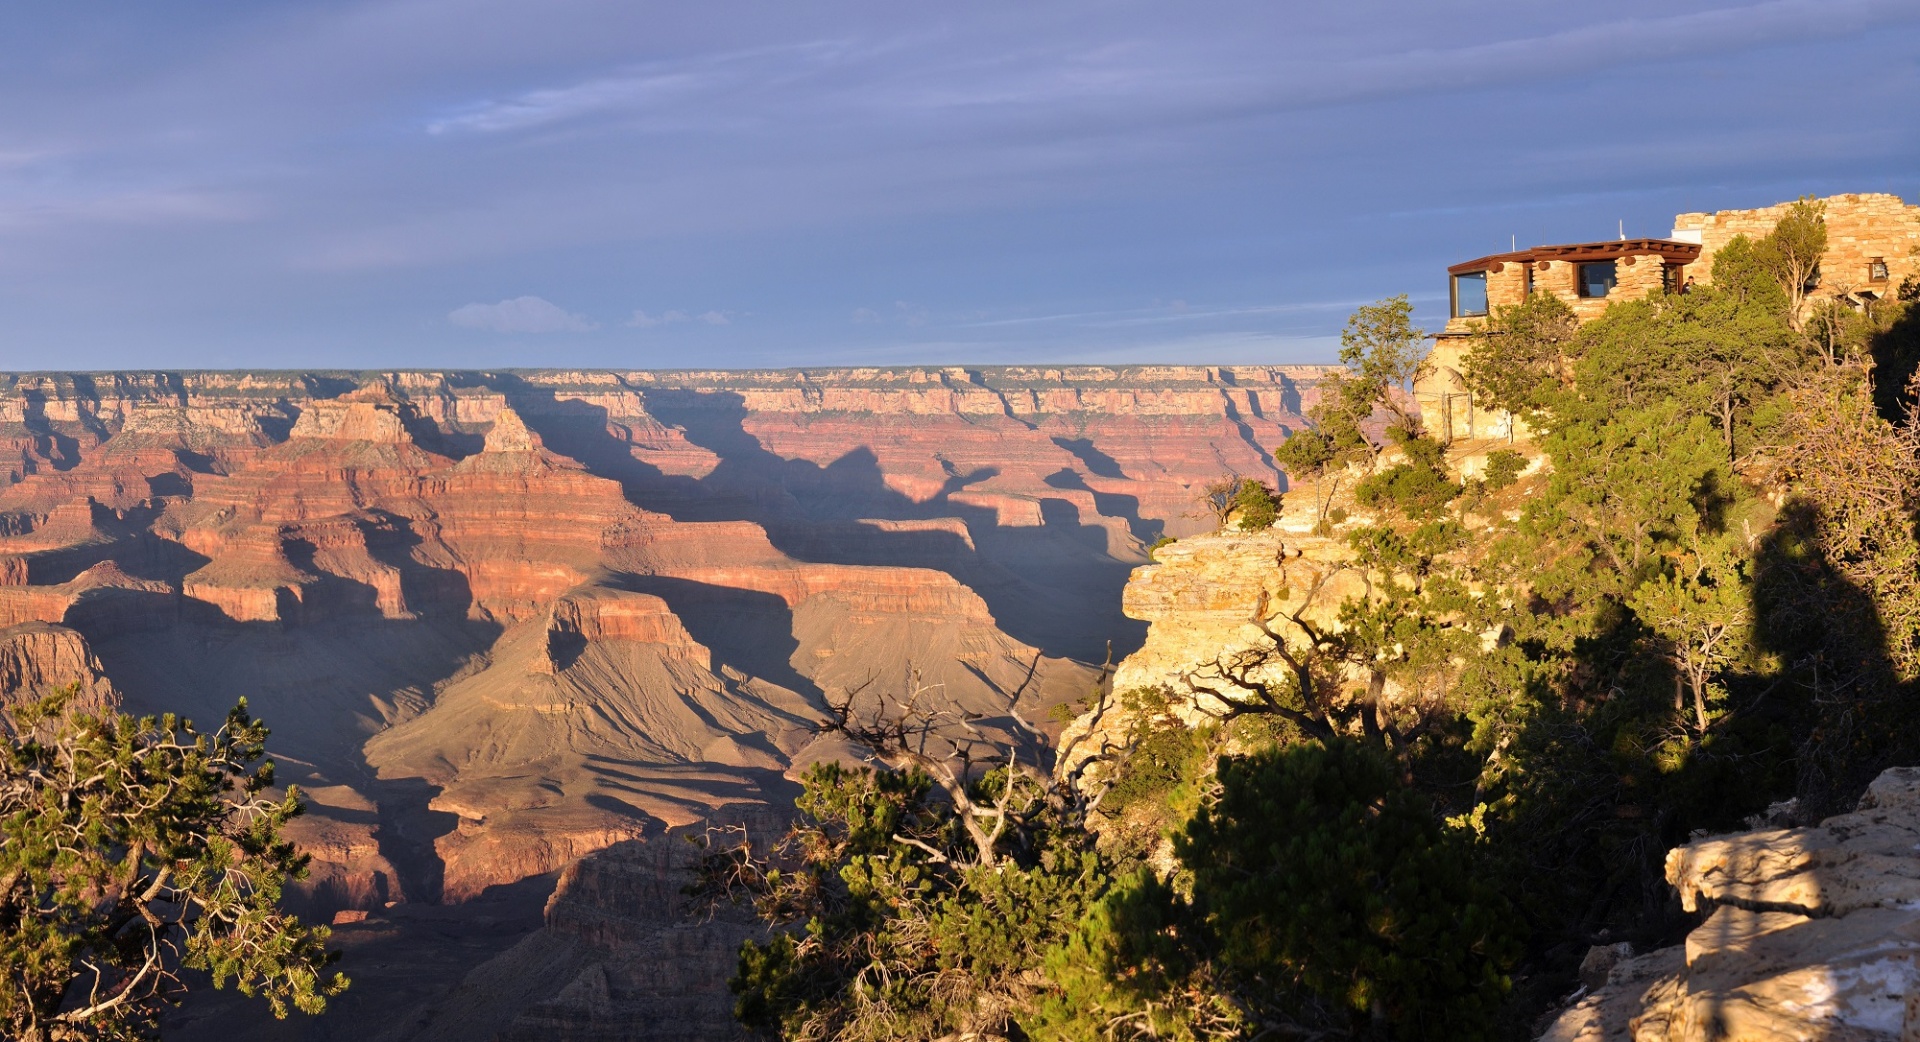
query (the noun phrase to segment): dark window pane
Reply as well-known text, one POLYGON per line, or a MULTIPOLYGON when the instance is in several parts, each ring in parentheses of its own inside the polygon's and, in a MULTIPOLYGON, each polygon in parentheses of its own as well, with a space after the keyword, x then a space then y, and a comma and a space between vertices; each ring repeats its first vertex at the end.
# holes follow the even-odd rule
POLYGON ((1485 271, 1458 275, 1454 276, 1454 317, 1477 317, 1489 314, 1485 271))
POLYGON ((1578 270, 1579 296, 1591 298, 1605 298, 1616 283, 1616 261, 1603 261, 1580 264, 1578 270))

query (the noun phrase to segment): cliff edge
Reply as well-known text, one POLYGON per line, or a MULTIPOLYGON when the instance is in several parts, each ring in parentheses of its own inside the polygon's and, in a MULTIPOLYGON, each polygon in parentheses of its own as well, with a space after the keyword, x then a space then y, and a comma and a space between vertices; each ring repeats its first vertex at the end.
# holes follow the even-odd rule
POLYGON ((1769 829, 1699 839, 1668 853, 1667 876, 1689 911, 1711 911, 1683 944, 1604 965, 1613 956, 1598 948, 1583 972, 1596 986, 1557 1018, 1541 1042, 1764 1042, 1792 1040, 1911 1040, 1920 1037, 1920 767, 1890 769, 1873 782, 1856 810, 1804 828, 1769 829))

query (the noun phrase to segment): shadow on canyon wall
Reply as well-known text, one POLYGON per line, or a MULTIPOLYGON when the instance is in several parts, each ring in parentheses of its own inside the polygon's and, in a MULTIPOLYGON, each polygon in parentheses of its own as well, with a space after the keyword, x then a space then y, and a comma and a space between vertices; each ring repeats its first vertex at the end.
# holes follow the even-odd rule
MULTIPOLYGON (((1111 640, 1114 654, 1123 656, 1144 641, 1145 625, 1120 613, 1120 594, 1136 563, 1110 555, 1106 528, 1083 523, 1077 506, 1066 498, 1040 498, 1041 526, 1004 525, 993 507, 956 501, 953 496, 998 474, 993 467, 950 473, 941 491, 921 502, 888 486, 873 449, 858 447, 824 466, 773 454, 744 427, 749 413, 741 396, 731 391, 647 390, 647 408, 658 420, 681 428, 689 441, 719 458, 714 470, 700 478, 671 475, 633 456, 631 443, 613 434, 606 409, 506 376, 489 376, 487 386, 501 393, 550 449, 621 485, 630 503, 684 521, 750 521, 762 526, 777 549, 797 560, 827 564, 924 567, 945 572, 980 595, 1005 633, 1050 655, 1098 662, 1111 640), (927 521, 949 518, 964 522, 969 538, 937 529, 891 530, 862 521, 927 521)), ((1140 517, 1137 497, 1093 492, 1076 473, 1064 471, 1046 480, 1051 487, 1092 493, 1101 514, 1123 519, 1136 539, 1149 542, 1160 534, 1160 522, 1140 517)), ((1123 476, 1117 463, 1085 440, 1054 439, 1100 476, 1123 476)))
POLYGON ((732 672, 758 678, 797 693, 814 705, 824 705, 824 694, 814 682, 792 666, 791 659, 800 644, 794 633, 794 614, 783 599, 776 595, 670 577, 629 575, 619 582, 626 589, 662 598, 691 636, 712 652, 711 673, 724 679, 732 672))
MULTIPOLYGON (((238 697, 246 697, 250 712, 274 728, 267 748, 280 767, 279 779, 319 794, 309 813, 346 824, 369 825, 379 853, 400 876, 393 881, 376 872, 370 894, 331 893, 328 880, 316 886, 308 909, 329 917, 334 909, 402 899, 433 904, 441 898, 444 868, 434 841, 453 830, 457 816, 430 808, 440 789, 419 778, 380 779, 365 758, 364 743, 374 732, 430 708, 435 686, 480 662, 504 631, 500 625, 467 618, 472 596, 463 574, 420 564, 408 552, 420 537, 372 512, 364 526, 370 555, 396 569, 413 618, 382 617, 375 587, 311 567, 312 545, 296 539, 286 543, 290 562, 318 576, 301 602, 282 604, 287 622, 241 622, 181 595, 112 588, 76 603, 65 621, 86 636, 133 713, 177 712, 205 726, 217 726, 238 697), (370 806, 352 806, 324 793, 340 785, 366 796, 370 806)), ((102 556, 128 571, 175 579, 207 560, 180 547, 165 562, 152 560, 151 535, 110 545, 102 556)))

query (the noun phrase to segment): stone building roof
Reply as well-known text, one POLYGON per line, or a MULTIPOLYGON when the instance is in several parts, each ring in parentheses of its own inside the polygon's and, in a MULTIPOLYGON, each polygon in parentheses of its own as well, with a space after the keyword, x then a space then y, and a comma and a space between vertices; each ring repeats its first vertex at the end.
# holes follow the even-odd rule
POLYGON ((1666 239, 1639 238, 1541 246, 1486 256, 1449 266, 1448 273, 1456 275, 1486 270, 1508 263, 1527 263, 1545 260, 1576 262, 1605 260, 1626 256, 1657 255, 1670 262, 1684 264, 1697 259, 1702 249, 1700 244, 1666 239))

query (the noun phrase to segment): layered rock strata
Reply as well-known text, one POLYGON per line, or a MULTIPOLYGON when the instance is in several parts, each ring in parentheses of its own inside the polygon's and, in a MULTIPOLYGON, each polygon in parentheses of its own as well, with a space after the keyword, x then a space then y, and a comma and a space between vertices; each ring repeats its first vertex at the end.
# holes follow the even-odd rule
POLYGON ((293 827, 316 857, 312 910, 467 898, 738 803, 786 803, 797 769, 845 751, 814 737, 828 699, 920 687, 991 724, 1019 697, 1039 706, 1085 695, 1109 641, 1125 653, 1142 629, 1118 609, 1126 577, 1155 537, 1194 530, 1193 490, 1227 471, 1279 481, 1268 454, 1313 398, 1311 367, 1076 368, 834 370, 777 372, 0 374, 0 627, 21 627, 0 670, 21 691, 67 677, 124 695, 128 706, 216 720, 241 696, 271 725, 281 776, 312 791, 314 810, 293 827))
POLYGON ((1349 566, 1354 553, 1343 540, 1312 534, 1311 503, 1291 504, 1274 527, 1250 532, 1230 527, 1156 548, 1152 562, 1135 570, 1123 592, 1123 611, 1148 626, 1144 642, 1115 666, 1107 694, 1066 728, 1060 771, 1071 771, 1104 751, 1125 747, 1141 691, 1161 695, 1169 714, 1192 726, 1207 721, 1227 709, 1218 693, 1233 693, 1236 684, 1264 684, 1283 689, 1294 681, 1273 651, 1275 634, 1299 638, 1288 618, 1297 615, 1311 625, 1335 629, 1341 604, 1369 593, 1364 572, 1349 566))
POLYGON ((121 698, 106 676, 97 657, 81 634, 64 626, 31 622, 0 629, 0 707, 59 691, 71 691, 72 707, 89 710, 117 708, 121 698))
POLYGON ((1701 839, 1669 852, 1666 871, 1687 909, 1708 914, 1683 945, 1620 961, 1541 1036, 1547 1042, 1769 1042, 1808 1039, 1903 1042, 1920 1037, 1920 768, 1888 770, 1871 785, 1856 811, 1805 828, 1773 829, 1701 839))

